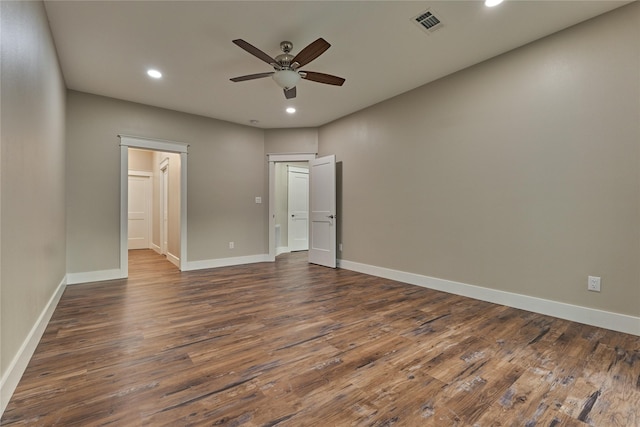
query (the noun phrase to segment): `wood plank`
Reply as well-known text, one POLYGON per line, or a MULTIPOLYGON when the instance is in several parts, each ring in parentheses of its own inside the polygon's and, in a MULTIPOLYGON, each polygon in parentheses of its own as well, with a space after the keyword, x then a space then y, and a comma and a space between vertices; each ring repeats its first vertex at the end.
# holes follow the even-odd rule
POLYGON ((130 251, 130 279, 67 287, 35 353, 0 422, 1 426, 24 425, 154 425, 281 426, 454 426, 515 425, 532 426, 640 426, 640 337, 628 335, 344 270, 329 269, 306 263, 304 252, 279 256, 276 262, 181 273, 163 257, 149 250, 130 251))

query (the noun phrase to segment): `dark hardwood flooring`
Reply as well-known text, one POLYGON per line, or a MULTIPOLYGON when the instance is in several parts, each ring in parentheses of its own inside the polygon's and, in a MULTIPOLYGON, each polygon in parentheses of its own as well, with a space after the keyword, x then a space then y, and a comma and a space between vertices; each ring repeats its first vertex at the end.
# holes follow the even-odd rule
POLYGON ((135 251, 130 254, 130 279, 71 286, 67 288, 22 379, 0 421, 2 425, 77 426, 184 426, 188 425, 231 426, 640 426, 640 337, 615 332, 339 269, 335 270, 307 264, 304 252, 280 256, 277 262, 182 273, 153 251, 135 251))

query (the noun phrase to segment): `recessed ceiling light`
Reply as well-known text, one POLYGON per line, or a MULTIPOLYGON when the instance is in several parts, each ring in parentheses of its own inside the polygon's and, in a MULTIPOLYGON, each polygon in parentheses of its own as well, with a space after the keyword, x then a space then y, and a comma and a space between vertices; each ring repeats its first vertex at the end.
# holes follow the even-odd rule
POLYGON ((290 114, 292 114, 296 112, 296 109, 293 107, 288 107, 287 109, 286 107, 286 112, 290 114))
POLYGON ((498 5, 502 3, 504 1, 502 0, 485 0, 485 6, 489 7, 493 7, 498 5))
POLYGON ((153 69, 149 69, 147 72, 147 73, 150 77, 158 79, 162 77, 162 73, 160 71, 153 69))

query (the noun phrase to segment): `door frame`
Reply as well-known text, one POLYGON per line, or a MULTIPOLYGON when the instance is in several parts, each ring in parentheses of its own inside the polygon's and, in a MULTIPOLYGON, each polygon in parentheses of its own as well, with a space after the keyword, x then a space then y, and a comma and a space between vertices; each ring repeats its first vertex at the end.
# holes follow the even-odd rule
POLYGON ((159 179, 160 187, 159 219, 160 231, 160 254, 166 255, 168 251, 168 229, 167 224, 168 218, 168 193, 169 159, 166 158, 160 162, 160 181, 159 179))
POLYGON ((182 272, 186 269, 187 257, 187 156, 189 144, 179 142, 157 139, 135 136, 119 134, 120 142, 120 259, 119 274, 120 278, 128 278, 128 148, 136 148, 154 151, 170 152, 179 154, 181 163, 180 172, 180 263, 179 268, 182 272))
POLYGON ((269 166, 268 172, 269 188, 269 211, 268 215, 269 233, 269 253, 266 261, 275 262, 276 253, 275 240, 275 211, 276 207, 275 202, 275 163, 288 162, 307 161, 315 159, 317 153, 295 153, 281 154, 276 153, 272 154, 267 154, 267 159, 269 166))

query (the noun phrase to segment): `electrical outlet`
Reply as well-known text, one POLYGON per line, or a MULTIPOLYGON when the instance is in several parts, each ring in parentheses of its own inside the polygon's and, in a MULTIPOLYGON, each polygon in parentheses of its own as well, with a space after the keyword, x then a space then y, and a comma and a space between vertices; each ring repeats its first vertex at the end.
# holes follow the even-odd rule
POLYGON ((596 276, 588 276, 588 289, 589 291, 600 292, 601 288, 601 278, 596 276))
POLYGON ((234 249, 235 245, 233 241, 229 242, 229 249, 234 249))

